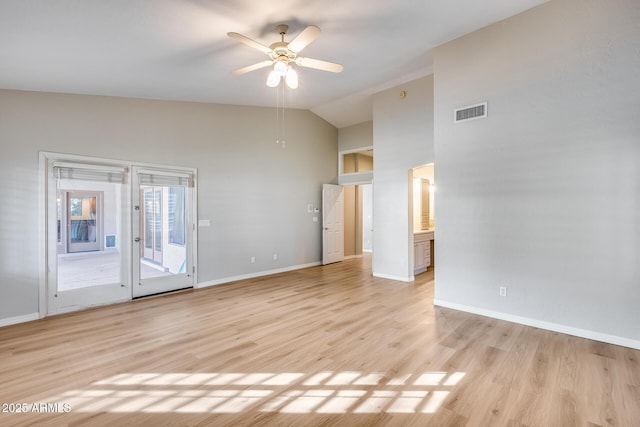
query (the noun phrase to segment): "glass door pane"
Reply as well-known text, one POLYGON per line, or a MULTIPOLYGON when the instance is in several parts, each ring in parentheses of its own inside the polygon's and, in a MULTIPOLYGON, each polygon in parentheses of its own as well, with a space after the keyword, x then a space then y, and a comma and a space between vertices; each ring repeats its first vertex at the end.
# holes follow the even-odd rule
POLYGON ((145 279, 184 273, 186 264, 186 250, 185 193, 184 188, 178 187, 141 186, 141 195, 144 202, 141 224, 144 237, 142 255, 140 261, 140 278, 145 279))
POLYGON ((86 190, 59 190, 58 199, 65 202, 66 210, 59 212, 59 236, 64 235, 65 244, 58 246, 57 279, 57 291, 65 291, 120 282, 120 254, 111 248, 103 248, 104 215, 107 219, 107 232, 117 236, 118 232, 114 228, 115 223, 114 219, 119 213, 115 201, 119 193, 113 184, 98 183, 86 181, 64 182, 68 186, 78 188, 86 188, 86 190), (90 191, 89 188, 100 188, 102 191, 90 191), (106 213, 103 209, 106 200, 106 213))

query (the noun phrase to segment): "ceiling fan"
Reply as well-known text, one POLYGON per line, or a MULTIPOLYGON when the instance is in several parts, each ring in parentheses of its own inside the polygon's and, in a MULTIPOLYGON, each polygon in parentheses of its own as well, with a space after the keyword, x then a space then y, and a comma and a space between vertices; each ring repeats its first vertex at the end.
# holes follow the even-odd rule
POLYGON ((269 74, 266 84, 270 87, 277 87, 283 78, 288 87, 294 89, 298 87, 298 78, 296 70, 290 66, 294 63, 299 66, 337 73, 343 71, 343 66, 339 64, 315 59, 298 56, 300 52, 320 35, 320 28, 313 25, 307 27, 290 42, 285 42, 284 37, 288 30, 288 25, 282 24, 276 26, 276 30, 281 36, 281 40, 272 44, 268 47, 245 36, 234 32, 228 32, 228 36, 262 52, 268 55, 270 59, 232 71, 232 75, 239 75, 273 65, 273 69, 269 74))

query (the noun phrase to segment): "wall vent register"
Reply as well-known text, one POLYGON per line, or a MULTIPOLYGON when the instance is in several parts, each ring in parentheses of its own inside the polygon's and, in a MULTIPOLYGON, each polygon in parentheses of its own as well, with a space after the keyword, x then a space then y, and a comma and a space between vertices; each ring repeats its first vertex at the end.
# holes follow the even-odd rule
POLYGON ((477 119, 483 118, 487 117, 487 102, 474 105, 457 109, 454 112, 454 122, 458 123, 459 122, 477 119))

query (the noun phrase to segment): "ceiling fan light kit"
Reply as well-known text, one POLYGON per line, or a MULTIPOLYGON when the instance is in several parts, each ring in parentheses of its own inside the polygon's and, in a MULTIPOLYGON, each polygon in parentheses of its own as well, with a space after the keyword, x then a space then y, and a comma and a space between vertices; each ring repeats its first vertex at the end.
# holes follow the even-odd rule
POLYGON ((283 61, 277 60, 274 65, 273 70, 269 74, 266 83, 268 87, 277 87, 282 79, 284 77, 287 87, 295 90, 298 86, 298 76, 296 70, 289 65, 283 61))
POLYGON ((295 69, 294 69, 290 67, 286 74, 285 79, 286 85, 290 88, 295 90, 298 86, 298 75, 295 69))
POLYGON ((312 25, 307 27, 290 42, 285 42, 284 38, 288 29, 287 25, 281 24, 276 27, 276 31, 280 34, 281 40, 273 43, 268 47, 245 36, 234 32, 229 32, 228 36, 264 53, 268 55, 270 59, 233 71, 232 75, 239 75, 273 65, 273 69, 269 74, 265 84, 270 87, 278 87, 282 79, 288 87, 295 90, 298 86, 298 75, 292 64, 299 66, 337 73, 343 71, 343 66, 336 63, 298 56, 299 52, 316 39, 320 34, 319 27, 312 25))

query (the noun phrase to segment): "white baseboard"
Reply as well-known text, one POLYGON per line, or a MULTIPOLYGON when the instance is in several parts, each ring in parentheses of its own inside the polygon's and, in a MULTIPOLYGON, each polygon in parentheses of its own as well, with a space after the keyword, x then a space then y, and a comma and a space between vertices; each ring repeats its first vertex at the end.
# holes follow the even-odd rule
POLYGON ((35 312, 37 313, 33 313, 25 315, 8 318, 0 319, 0 327, 7 326, 15 324, 22 323, 39 319, 40 317, 39 313, 35 312))
POLYGON ((434 299, 434 305, 466 312, 529 326, 579 337, 640 350, 640 341, 634 340, 627 338, 569 326, 505 313, 450 302, 436 299, 434 299))
POLYGON ((194 288, 202 288, 236 281, 250 279, 269 275, 292 271, 321 265, 321 262, 315 262, 311 263, 298 265, 277 269, 258 272, 241 275, 219 279, 211 281, 198 283, 194 288))
POLYGON ((414 276, 404 276, 406 277, 400 276, 390 275, 379 273, 375 273, 374 271, 373 276, 379 278, 392 280, 406 282, 412 282, 416 279, 415 278, 414 276))

